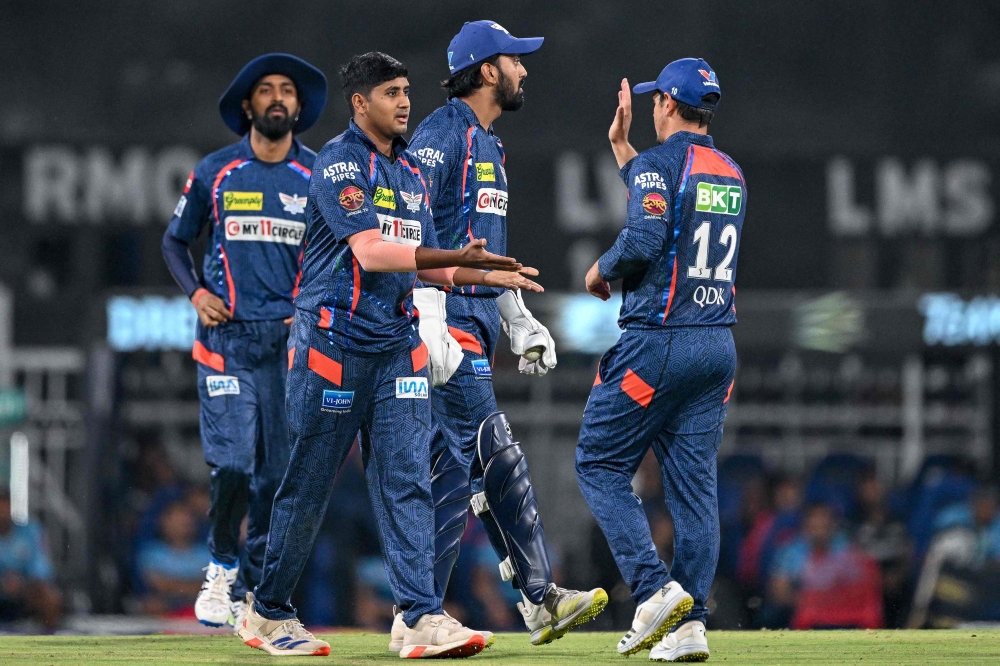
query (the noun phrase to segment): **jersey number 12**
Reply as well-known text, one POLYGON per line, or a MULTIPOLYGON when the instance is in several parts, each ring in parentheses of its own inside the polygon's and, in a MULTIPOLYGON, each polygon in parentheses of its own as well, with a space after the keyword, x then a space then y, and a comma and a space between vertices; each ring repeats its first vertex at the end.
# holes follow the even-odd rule
MULTIPOLYGON (((688 268, 688 277, 698 279, 712 279, 712 269, 708 267, 708 258, 711 228, 711 223, 706 221, 699 226, 694 235, 693 244, 697 245, 697 251, 695 265, 688 268)), ((732 270, 729 266, 733 259, 736 251, 737 232, 734 225, 730 224, 724 227, 719 239, 720 244, 729 247, 723 260, 714 270, 714 280, 732 282, 732 270)))

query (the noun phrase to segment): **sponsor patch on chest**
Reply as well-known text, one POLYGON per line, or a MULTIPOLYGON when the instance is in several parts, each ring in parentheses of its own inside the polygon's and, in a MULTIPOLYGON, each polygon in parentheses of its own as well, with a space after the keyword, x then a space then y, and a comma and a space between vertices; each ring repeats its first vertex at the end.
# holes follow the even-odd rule
POLYGON ((404 219, 394 216, 382 214, 376 214, 379 221, 382 238, 384 241, 416 246, 420 245, 422 239, 421 226, 420 221, 404 219))
POLYGON ((228 376, 214 375, 206 377, 206 383, 209 397, 216 397, 222 395, 240 395, 239 379, 234 376, 228 376))
POLYGON ((227 191, 223 193, 224 210, 260 211, 263 207, 264 194, 261 192, 251 192, 227 191))
POLYGON ((302 222, 255 216, 227 216, 225 220, 226 239, 230 241, 248 241, 280 243, 298 246, 303 239, 306 225, 302 222))
POLYGON ((324 390, 322 396, 321 411, 325 412, 342 413, 349 412, 353 405, 354 391, 324 390))
POLYGON ((471 361, 475 377, 478 379, 491 379, 492 375, 492 371, 488 360, 484 359, 476 359, 471 361))
POLYGON ((377 186, 372 199, 374 205, 377 206, 394 210, 396 209, 395 194, 393 190, 379 186, 377 186))
POLYGON ((506 191, 489 188, 483 188, 478 191, 477 198, 476 211, 482 213, 490 213, 506 217, 508 204, 508 195, 506 191))
POLYGON ((495 168, 493 163, 487 162, 482 163, 475 163, 476 174, 477 176, 477 181, 484 182, 495 182, 495 168))
POLYGON ((428 399, 428 379, 420 377, 404 377, 396 379, 396 398, 415 399, 428 399))

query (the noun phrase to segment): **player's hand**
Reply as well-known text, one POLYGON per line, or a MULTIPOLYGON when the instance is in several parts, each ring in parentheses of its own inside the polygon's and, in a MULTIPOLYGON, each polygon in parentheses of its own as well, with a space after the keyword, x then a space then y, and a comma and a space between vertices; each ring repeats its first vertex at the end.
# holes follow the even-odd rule
POLYGON ((524 268, 515 259, 493 254, 485 250, 486 239, 475 239, 458 251, 459 259, 456 263, 457 266, 487 270, 493 270, 517 272, 524 268))
POLYGON ((491 271, 484 274, 483 285, 486 286, 510 289, 524 289, 536 292, 544 292, 544 287, 523 276, 526 275, 538 275, 538 270, 528 267, 523 267, 520 272, 498 271, 491 271))
POLYGON ((622 79, 621 88, 618 93, 618 107, 608 135, 620 169, 638 154, 631 145, 628 140, 632 116, 631 93, 627 79, 622 79))
POLYGON ((608 136, 612 144, 624 143, 628 143, 629 132, 632 119, 631 94, 627 78, 621 81, 621 88, 618 93, 618 106, 615 117, 610 128, 608 136))
POLYGON ((283 320, 283 323, 290 326, 293 323, 294 319, 294 315, 283 320))
POLYGON ((598 262, 595 263, 588 272, 585 279, 586 287, 588 292, 604 301, 608 300, 611 296, 610 285, 608 281, 604 280, 599 271, 598 262))
POLYGON ((207 327, 214 327, 224 322, 232 319, 232 315, 226 307, 224 302, 206 289, 202 288, 197 290, 191 299, 200 320, 203 325, 207 327))

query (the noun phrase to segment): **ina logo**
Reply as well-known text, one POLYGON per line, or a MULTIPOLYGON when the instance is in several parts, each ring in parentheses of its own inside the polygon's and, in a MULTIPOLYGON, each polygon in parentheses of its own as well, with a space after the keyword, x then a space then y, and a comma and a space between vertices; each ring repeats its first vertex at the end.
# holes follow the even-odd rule
POLYGON ((696 210, 700 212, 706 212, 730 215, 736 215, 740 213, 742 202, 742 188, 738 186, 730 186, 705 183, 698 183, 696 199, 696 210))

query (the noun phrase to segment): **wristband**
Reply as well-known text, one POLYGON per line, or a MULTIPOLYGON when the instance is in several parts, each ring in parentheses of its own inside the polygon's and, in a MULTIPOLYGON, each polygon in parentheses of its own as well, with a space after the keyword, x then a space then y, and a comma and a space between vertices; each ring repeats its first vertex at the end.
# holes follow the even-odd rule
POLYGON ((199 288, 192 295, 190 299, 191 303, 197 307, 197 303, 205 296, 211 293, 205 288, 199 288))

